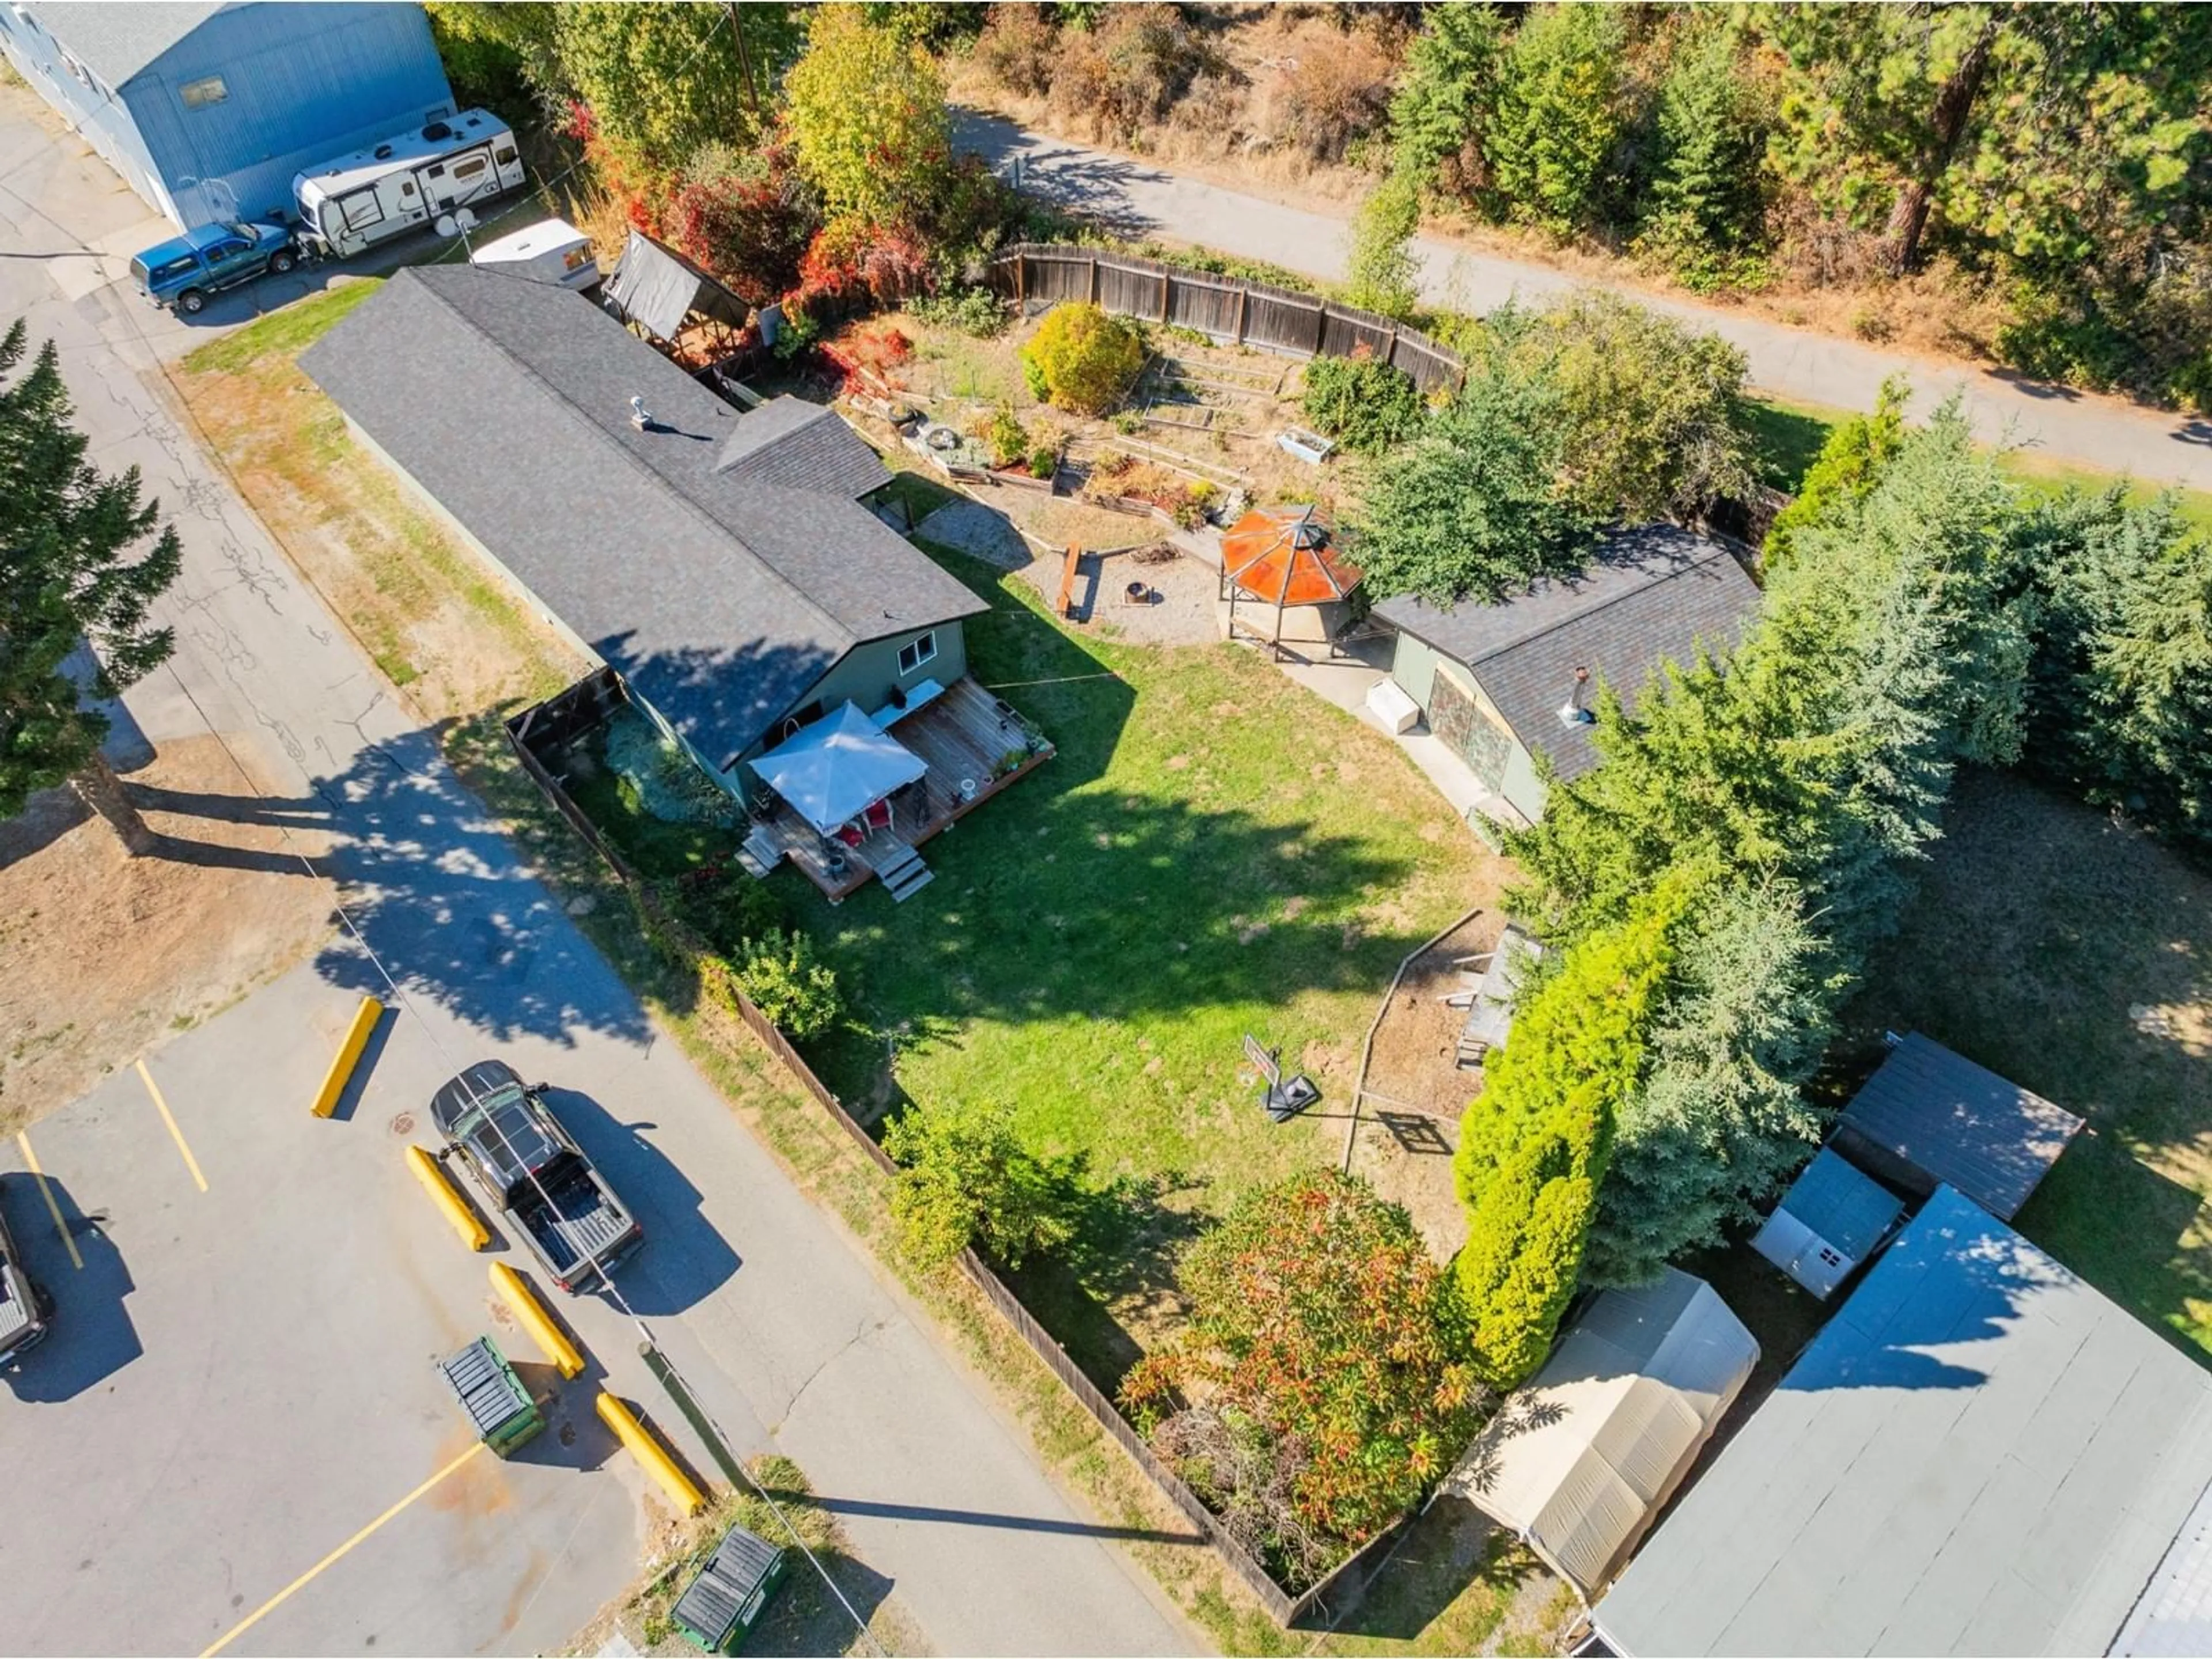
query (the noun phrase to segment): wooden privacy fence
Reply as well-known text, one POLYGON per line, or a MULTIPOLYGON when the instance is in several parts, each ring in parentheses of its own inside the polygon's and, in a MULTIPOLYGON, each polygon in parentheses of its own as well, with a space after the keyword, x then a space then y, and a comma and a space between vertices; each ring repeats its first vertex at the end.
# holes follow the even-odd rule
MULTIPOLYGON (((534 743, 569 741, 628 696, 610 669, 503 723, 511 744, 529 775, 629 890, 644 916, 696 974, 712 1001, 732 1012, 805 1094, 819 1104, 881 1171, 895 1176, 897 1166, 735 980, 726 963, 680 920, 667 914, 649 888, 592 823, 532 747, 534 743)), ((1361 1589, 1381 1567, 1411 1515, 1370 1540, 1322 1581, 1295 1597, 1283 1589, 1181 1480, 985 1261, 971 1249, 957 1258, 962 1272, 1089 1415, 1114 1439, 1276 1620, 1285 1626, 1361 1589)))
POLYGON ((1465 363, 1425 334, 1381 316, 1316 296, 1252 280, 1215 274, 1081 245, 1024 243, 1002 251, 989 266, 993 284, 1027 311, 1069 301, 1090 301, 1113 313, 1193 330, 1220 341, 1303 357, 1367 354, 1406 373, 1425 393, 1461 384, 1465 363))

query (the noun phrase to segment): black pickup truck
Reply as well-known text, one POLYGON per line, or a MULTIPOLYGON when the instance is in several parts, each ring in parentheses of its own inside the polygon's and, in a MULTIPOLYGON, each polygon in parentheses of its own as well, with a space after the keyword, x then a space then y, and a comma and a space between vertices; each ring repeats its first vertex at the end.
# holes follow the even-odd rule
POLYGON ((642 1241, 641 1229, 542 1099, 545 1084, 526 1087, 507 1063, 493 1059, 472 1065, 436 1092, 431 1103, 432 1119, 499 1210, 510 1217, 556 1283, 565 1291, 588 1289, 642 1241))
POLYGON ((9 1188, 24 1184, 23 1177, 0 1176, 0 1365, 10 1363, 41 1340, 47 1332, 52 1308, 43 1291, 30 1279, 6 1222, 4 1195, 9 1188))

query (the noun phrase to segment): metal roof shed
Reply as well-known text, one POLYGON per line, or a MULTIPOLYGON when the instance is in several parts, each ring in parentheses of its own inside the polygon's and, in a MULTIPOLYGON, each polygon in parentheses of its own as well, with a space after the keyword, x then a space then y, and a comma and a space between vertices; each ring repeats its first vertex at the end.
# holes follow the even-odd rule
POLYGON ((1757 1364, 1759 1345, 1708 1284, 1669 1267, 1651 1286, 1602 1291, 1577 1316, 1536 1377, 1506 1401, 1446 1484, 1516 1534, 1587 1595, 1610 1578, 1672 1493, 1757 1364))
POLYGON ((1596 1632, 1620 1655, 2101 1654, 2113 1643, 2196 1509, 2212 1471, 2212 1374, 1961 1195, 1944 1187, 1901 1234, 1595 1609, 1596 1632))
POLYGON ((1905 1036, 1845 1109, 1831 1144, 1862 1168, 1910 1192, 1925 1194, 1947 1182, 1999 1219, 2010 1220, 2082 1126, 2081 1119, 1917 1033, 1905 1036))
POLYGON ((1814 1295, 1825 1299, 1862 1263, 1867 1261, 1902 1218, 1905 1206, 1893 1194, 1832 1152, 1823 1147, 1796 1180, 1752 1242, 1752 1248, 1814 1295))

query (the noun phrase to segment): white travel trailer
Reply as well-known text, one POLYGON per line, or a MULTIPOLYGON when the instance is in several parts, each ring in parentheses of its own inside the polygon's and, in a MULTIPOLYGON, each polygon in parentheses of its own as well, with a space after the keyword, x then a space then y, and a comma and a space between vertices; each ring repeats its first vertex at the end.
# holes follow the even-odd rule
POLYGON ((583 290, 602 281, 602 274, 593 258, 588 236, 564 221, 554 217, 477 246, 471 256, 473 264, 538 282, 583 290))
POLYGON ((504 122, 484 110, 475 109, 387 137, 370 148, 323 163, 295 177, 292 189, 304 236, 330 257, 343 258, 421 226, 462 205, 482 202, 525 184, 525 172, 514 137, 504 122))

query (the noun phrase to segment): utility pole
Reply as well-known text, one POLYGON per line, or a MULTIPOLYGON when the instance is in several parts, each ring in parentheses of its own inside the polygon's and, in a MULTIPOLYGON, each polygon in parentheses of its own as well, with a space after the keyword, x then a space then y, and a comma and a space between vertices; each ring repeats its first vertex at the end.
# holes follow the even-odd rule
POLYGON ((747 106, 757 123, 760 112, 758 93, 754 79, 741 22, 741 7, 738 0, 726 0, 726 6, 739 68, 739 73, 747 106))

